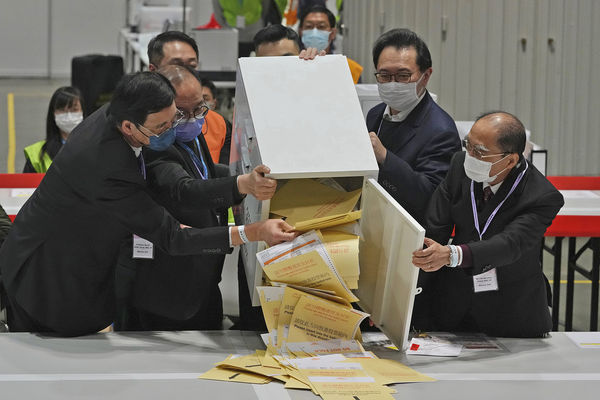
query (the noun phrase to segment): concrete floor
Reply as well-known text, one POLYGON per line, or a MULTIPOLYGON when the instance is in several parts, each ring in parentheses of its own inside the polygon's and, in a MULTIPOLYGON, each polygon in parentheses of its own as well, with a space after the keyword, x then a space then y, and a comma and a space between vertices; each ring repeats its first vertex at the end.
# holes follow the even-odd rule
MULTIPOLYGON (((25 163, 23 148, 27 145, 45 138, 45 121, 49 99, 58 87, 71 84, 68 80, 60 79, 0 79, 0 173, 7 173, 8 136, 7 121, 7 93, 14 93, 15 116, 15 172, 21 172, 25 163)), ((591 282, 576 274, 573 329, 584 331, 589 329, 591 282)), ((229 266, 225 269, 222 285, 226 312, 235 316, 237 305, 237 286, 234 260, 229 260, 229 266)), ((564 330, 564 317, 566 284, 561 284, 559 330, 564 330)), ((553 257, 544 251, 544 271, 549 280, 553 280, 553 257)), ((591 255, 589 251, 580 258, 580 264, 587 268, 591 267, 591 255)), ((562 266, 566 265, 566 241, 564 242, 562 266)), ((563 266, 560 279, 566 281, 566 270, 563 266)), ((584 239, 578 239, 578 246, 584 243, 584 239)), ((553 240, 548 239, 547 243, 552 246, 553 240)))

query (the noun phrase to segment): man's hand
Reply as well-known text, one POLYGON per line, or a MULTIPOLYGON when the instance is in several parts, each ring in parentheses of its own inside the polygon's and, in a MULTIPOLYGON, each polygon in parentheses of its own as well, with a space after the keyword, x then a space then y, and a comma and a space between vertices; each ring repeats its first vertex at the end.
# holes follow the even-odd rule
POLYGON ((319 56, 323 56, 327 55, 325 50, 321 50, 320 52, 315 48, 309 48, 302 50, 299 55, 299 58, 305 60, 311 60, 315 59, 317 55, 319 56))
POLYGON ((386 158, 387 154, 387 150, 381 142, 375 132, 369 132, 369 134, 374 153, 378 164, 383 164, 386 158))
MULTIPOLYGON (((291 226, 281 219, 269 219, 267 220, 247 225, 246 224, 244 229, 249 241, 265 241, 270 246, 284 242, 293 240, 300 233, 293 231, 293 226, 291 226)), ((235 235, 232 235, 232 244, 235 245, 242 244, 236 227, 235 231, 235 235)))
POLYGON ((259 200, 268 200, 273 196, 277 187, 277 182, 273 179, 264 177, 264 174, 270 173, 270 169, 264 165, 258 165, 251 173, 238 176, 238 189, 241 194, 250 194, 259 200))
POLYGON ((427 247, 426 249, 414 251, 412 261, 415 266, 426 272, 433 272, 448 264, 450 259, 450 249, 446 246, 441 245, 433 240, 425 237, 424 243, 427 247))

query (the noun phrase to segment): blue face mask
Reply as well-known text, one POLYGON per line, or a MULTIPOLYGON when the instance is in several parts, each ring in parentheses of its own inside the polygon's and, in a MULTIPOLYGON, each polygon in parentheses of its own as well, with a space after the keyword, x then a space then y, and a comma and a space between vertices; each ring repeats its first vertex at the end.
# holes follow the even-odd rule
POLYGON ((179 123, 175 128, 176 136, 176 140, 179 142, 188 142, 194 139, 201 134, 204 121, 204 118, 199 119, 193 118, 187 121, 179 123))
POLYGON ((310 47, 315 48, 319 51, 324 50, 329 46, 329 38, 330 32, 325 30, 319 30, 315 28, 311 30, 306 30, 302 32, 302 41, 305 47, 308 48, 310 47))
POLYGON ((164 151, 174 143, 175 139, 175 128, 171 128, 157 136, 149 136, 150 143, 147 147, 155 151, 164 151))

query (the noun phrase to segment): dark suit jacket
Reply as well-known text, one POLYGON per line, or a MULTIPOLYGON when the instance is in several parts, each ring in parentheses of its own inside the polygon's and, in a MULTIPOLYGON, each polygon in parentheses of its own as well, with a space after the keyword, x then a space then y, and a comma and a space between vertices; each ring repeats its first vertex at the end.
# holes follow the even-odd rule
POLYGON ((0 252, 0 270, 10 300, 22 308, 38 324, 60 334, 74 335, 94 332, 107 326, 114 320, 114 271, 121 243, 134 233, 152 242, 158 247, 172 254, 224 254, 230 251, 227 227, 181 230, 179 222, 149 196, 134 152, 108 118, 106 105, 88 117, 73 131, 37 189, 18 214, 15 223, 0 252))
MULTIPOLYGON (((521 181, 499 210, 480 241, 475 227, 470 194, 470 180, 465 175, 463 166, 465 153, 461 152, 453 158, 449 173, 432 197, 426 218, 427 236, 443 244, 447 242, 455 225, 454 244, 468 244, 472 254, 473 266, 467 269, 444 267, 430 275, 435 278, 422 289, 433 296, 432 307, 435 329, 453 331, 468 315, 484 333, 496 336, 523 337, 537 337, 551 330, 551 321, 547 303, 546 282, 540 264, 540 246, 544 233, 564 203, 563 197, 531 163, 521 181), (496 267, 499 290, 474 293, 472 275, 476 275, 496 267)), ((495 194, 486 204, 482 204, 478 216, 481 229, 493 211, 507 195, 519 173, 526 167, 523 159, 519 168, 513 169, 495 194)), ((481 192, 481 184, 476 184, 477 192, 481 192)))
MULTIPOLYGON (((153 260, 137 260, 136 276, 133 293, 132 303, 136 308, 174 320, 186 320, 199 313, 206 315, 197 329, 208 329, 220 326, 222 317, 222 301, 218 285, 220 281, 224 258, 223 254, 206 255, 172 256, 158 249, 153 260)), ((227 207, 240 202, 244 198, 237 189, 236 177, 225 176, 215 168, 205 141, 201 134, 199 137, 204 159, 207 165, 210 179, 202 180, 189 154, 181 145, 176 143, 164 152, 145 151, 148 162, 148 185, 157 202, 162 205, 180 222, 193 227, 202 228, 227 225, 227 207)))
MULTIPOLYGON (((395 131, 392 138, 381 140, 388 151, 385 161, 380 167, 378 181, 419 223, 423 224, 423 219, 428 202, 434 190, 446 175, 452 155, 461 149, 460 141, 456 126, 452 118, 434 102, 430 95, 426 93, 423 99, 407 117, 403 122, 384 122, 383 126, 393 123, 395 131)), ((386 105, 381 103, 370 110, 367 116, 367 126, 369 131, 378 132, 386 105)))

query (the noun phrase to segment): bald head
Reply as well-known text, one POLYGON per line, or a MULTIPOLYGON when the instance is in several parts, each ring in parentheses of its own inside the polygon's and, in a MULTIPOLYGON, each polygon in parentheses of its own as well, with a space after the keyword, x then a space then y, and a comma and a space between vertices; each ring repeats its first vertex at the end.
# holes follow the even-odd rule
POLYGON ((500 151, 504 153, 512 153, 521 154, 525 150, 526 140, 525 128, 519 119, 515 116, 507 112, 499 111, 493 111, 482 114, 478 117, 473 127, 477 125, 484 134, 489 135, 489 139, 493 140, 500 151))
POLYGON ((186 116, 193 115, 194 110, 203 105, 202 87, 200 81, 197 77, 192 69, 188 67, 176 65, 168 65, 157 71, 169 80, 176 90, 176 96, 175 101, 177 108, 183 112, 186 116))

